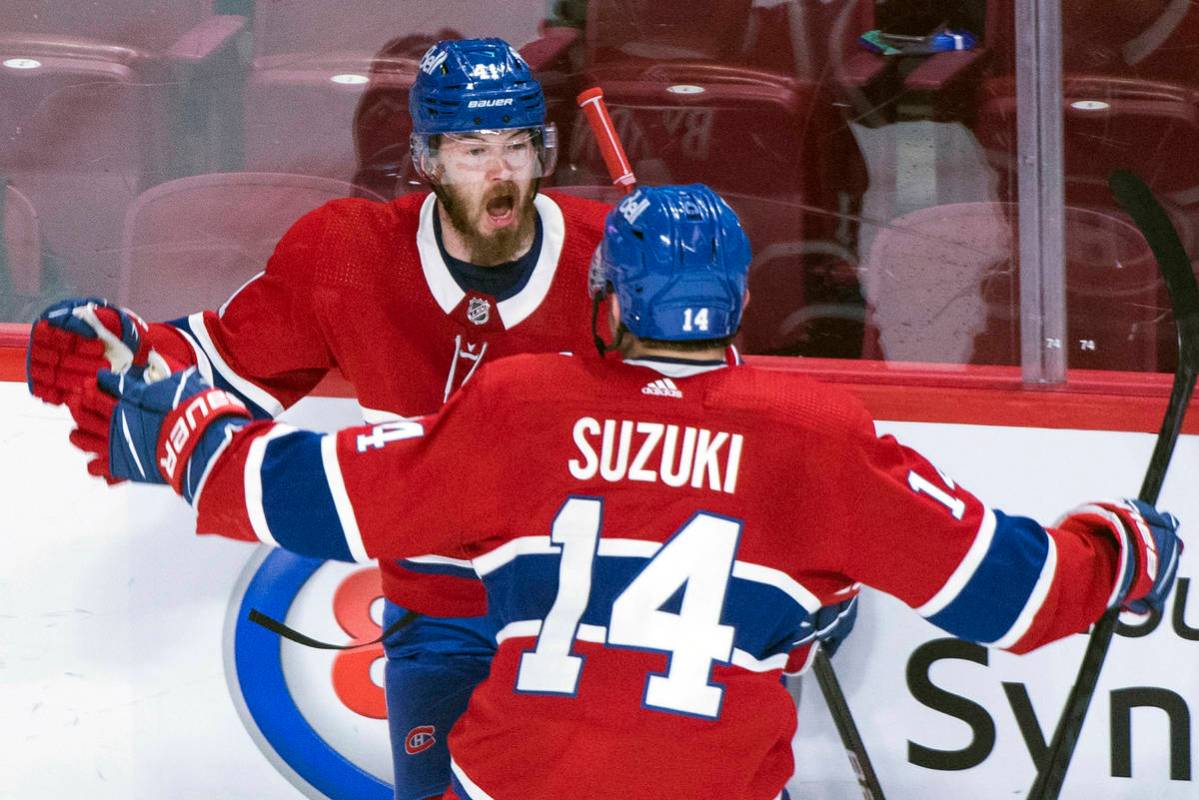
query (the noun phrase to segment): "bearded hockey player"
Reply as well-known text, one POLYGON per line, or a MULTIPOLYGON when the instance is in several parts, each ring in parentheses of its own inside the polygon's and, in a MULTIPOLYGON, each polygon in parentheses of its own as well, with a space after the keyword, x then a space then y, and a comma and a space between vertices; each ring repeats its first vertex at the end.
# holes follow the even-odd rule
MULTIPOLYGON (((283 237, 265 268, 218 311, 204 311, 170 322, 147 325, 135 314, 90 297, 66 301, 49 308, 31 330, 28 367, 30 392, 51 403, 68 403, 107 361, 97 331, 139 364, 156 351, 175 369, 191 366, 207 381, 235 396, 259 419, 273 418, 310 392, 334 368, 351 382, 369 423, 432 413, 485 362, 512 353, 590 349, 584 298, 589 260, 601 236, 606 205, 557 193, 538 194, 539 180, 553 171, 557 154, 556 131, 546 120, 542 88, 518 53, 499 38, 443 41, 426 51, 410 94, 413 162, 432 189, 381 203, 352 199, 334 201, 301 218, 283 237)), ((413 610, 422 615, 387 641, 386 688, 398 800, 440 796, 450 780, 445 738, 475 686, 486 674, 495 645, 480 583, 468 563, 432 556, 382 563, 386 628, 413 610), (411 729, 433 728, 435 745, 413 756, 405 753, 404 742, 411 729)), ((107 475, 107 445, 98 443, 90 472, 107 475)))
POLYGON ((867 412, 850 396, 801 376, 741 366, 726 350, 744 308, 749 247, 733 211, 708 188, 697 186, 638 189, 609 214, 589 286, 597 299, 611 293, 610 318, 620 360, 550 354, 518 356, 485 366, 443 409, 429 417, 322 434, 251 420, 251 413, 192 369, 152 384, 106 371, 83 398, 80 435, 92 443, 106 439, 114 475, 170 485, 197 508, 197 530, 276 545, 314 556, 365 561, 440 552, 468 565, 483 579, 500 644, 491 669, 449 737, 454 782, 444 797, 465 800, 568 797, 589 799, 778 798, 791 772, 795 706, 778 680, 788 654, 817 610, 851 594, 859 581, 890 593, 953 635, 1020 653, 1088 627, 1108 608, 1159 605, 1171 588, 1181 550, 1175 518, 1137 501, 1099 502, 1074 510, 1053 528, 991 508, 895 438, 877 436, 867 412))

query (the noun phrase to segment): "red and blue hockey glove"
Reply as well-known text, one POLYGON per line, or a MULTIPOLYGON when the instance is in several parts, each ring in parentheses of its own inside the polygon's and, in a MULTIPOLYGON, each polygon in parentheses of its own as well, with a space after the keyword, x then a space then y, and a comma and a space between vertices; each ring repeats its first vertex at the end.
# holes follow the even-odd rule
MULTIPOLYGON (((158 378, 172 370, 148 345, 148 325, 134 312, 112 306, 101 298, 87 297, 63 300, 46 308, 32 326, 27 355, 27 384, 31 394, 49 403, 67 405, 78 424, 80 412, 79 406, 85 386, 94 382, 97 372, 102 369, 122 370, 132 365, 152 364, 158 378)), ((76 446, 97 456, 88 463, 88 472, 112 483, 120 482, 108 470, 108 441, 99 441, 90 446, 84 446, 80 437, 72 435, 71 440, 76 446)))
POLYGON ((1173 586, 1183 545, 1177 534, 1180 522, 1171 514, 1160 512, 1151 505, 1135 499, 1090 503, 1075 509, 1065 516, 1056 527, 1064 529, 1090 533, 1101 532, 1113 537, 1120 545, 1117 577, 1107 608, 1117 607, 1139 614, 1146 614, 1153 608, 1160 608, 1173 586))
POLYGON ((858 597, 855 586, 855 593, 851 598, 840 603, 823 606, 801 624, 801 636, 790 653, 785 672, 790 675, 802 674, 811 667, 818 645, 831 658, 845 639, 849 636, 855 624, 858 606, 858 597))
POLYGON ((115 477, 146 483, 167 483, 191 503, 211 461, 234 430, 251 420, 251 414, 239 398, 225 391, 212 388, 192 367, 152 383, 146 383, 135 368, 120 375, 103 369, 84 395, 79 433, 83 443, 92 444, 107 436, 110 469, 115 477))
POLYGON ((93 380, 100 369, 122 370, 131 364, 146 364, 150 354, 146 336, 149 329, 145 322, 133 312, 112 306, 101 298, 86 297, 63 300, 46 308, 32 326, 27 355, 27 383, 31 394, 49 403, 62 404, 82 390, 84 385, 93 380))

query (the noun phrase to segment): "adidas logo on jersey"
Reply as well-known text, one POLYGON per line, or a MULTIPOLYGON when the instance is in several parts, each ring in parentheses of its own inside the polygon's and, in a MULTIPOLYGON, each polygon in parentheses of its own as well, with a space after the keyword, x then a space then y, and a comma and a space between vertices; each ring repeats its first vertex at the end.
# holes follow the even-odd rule
POLYGON ((683 395, 670 378, 663 378, 651 382, 644 386, 641 390, 643 394, 669 397, 682 398, 683 395))

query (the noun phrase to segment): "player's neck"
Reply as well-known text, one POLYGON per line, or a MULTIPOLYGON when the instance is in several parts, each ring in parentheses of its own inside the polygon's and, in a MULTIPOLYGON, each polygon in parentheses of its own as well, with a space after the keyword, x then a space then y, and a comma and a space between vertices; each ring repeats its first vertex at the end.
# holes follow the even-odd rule
POLYGON ((702 350, 684 351, 647 345, 637 339, 626 334, 626 340, 620 349, 623 360, 632 360, 642 358, 656 358, 680 361, 710 362, 724 360, 726 352, 724 347, 707 348, 702 350))

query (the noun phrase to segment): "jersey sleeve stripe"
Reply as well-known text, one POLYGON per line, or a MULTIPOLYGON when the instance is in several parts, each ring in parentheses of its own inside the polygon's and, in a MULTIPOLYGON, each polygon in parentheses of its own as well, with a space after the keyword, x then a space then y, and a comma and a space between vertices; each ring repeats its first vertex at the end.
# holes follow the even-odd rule
POLYGON ((329 437, 276 424, 265 434, 252 442, 247 453, 244 480, 247 515, 256 536, 265 543, 281 547, 306 556, 347 561, 354 558, 327 478, 321 442, 329 437))
POLYGON ((519 620, 507 624, 497 632, 496 637, 497 645, 510 638, 535 638, 539 636, 542 624, 542 620, 519 620))
POLYGON ((268 432, 251 442, 246 455, 244 471, 244 493, 247 515, 256 537, 265 544, 277 547, 279 544, 269 527, 263 502, 262 467, 268 443, 273 439, 288 433, 292 430, 286 426, 279 425, 271 428, 268 432))
POLYGON ((757 659, 747 652, 738 648, 733 648, 731 662, 735 666, 753 672, 769 672, 775 670, 781 670, 786 667, 789 657, 788 653, 778 654, 762 659, 757 659))
POLYGON ((513 539, 494 549, 475 558, 473 562, 475 570, 480 578, 508 564, 520 555, 527 555, 531 554, 548 555, 560 553, 560 547, 552 544, 549 536, 526 536, 513 539))
POLYGON ((450 765, 455 785, 453 791, 465 800, 496 800, 486 792, 469 778, 455 760, 451 756, 450 765))
POLYGON ((344 477, 341 471, 336 452, 337 437, 333 435, 320 436, 321 459, 327 482, 349 553, 355 562, 364 563, 372 560, 367 553, 355 512, 345 485, 344 477))
POLYGON ((294 429, 268 442, 261 467, 262 503, 267 525, 280 546, 304 555, 348 561, 352 557, 325 473, 320 434, 294 429))
POLYGON ((234 291, 219 308, 217 312, 218 317, 223 317, 228 306, 244 289, 252 283, 265 275, 265 270, 259 272, 250 278, 234 291))
POLYGON ((977 642, 992 643, 1002 640, 1015 628, 1033 600, 1051 554, 1050 536, 1037 522, 1025 517, 1009 517, 996 510, 994 534, 990 545, 977 568, 954 598, 937 613, 927 617, 929 621, 961 638, 977 642))
POLYGON ((192 332, 190 318, 186 317, 181 319, 174 320, 168 323, 179 333, 192 351, 195 358, 196 367, 203 379, 211 385, 215 385, 211 362, 192 332))
POLYGON ((1010 630, 1003 636, 990 644, 995 647, 1003 649, 1011 648, 1026 634, 1042 607, 1056 576, 1056 570, 1058 561, 1056 544, 1051 536, 1047 538, 1048 552, 1038 580, 1027 603, 1010 630))
POLYGON ((914 610, 923 617, 930 618, 942 610, 958 596, 976 572, 991 544, 994 534, 996 522, 994 512, 989 508, 985 508, 981 523, 969 550, 944 585, 925 603, 914 610))
POLYGON ((247 403, 258 418, 274 418, 284 411, 282 403, 268 392, 238 374, 222 357, 211 338, 204 320, 203 312, 198 312, 187 317, 187 328, 198 344, 212 366, 212 382, 219 388, 223 388, 235 393, 247 403))
POLYGON ((414 573, 430 575, 442 575, 472 580, 476 580, 478 576, 473 567, 469 563, 465 566, 455 564, 439 562, 425 562, 408 559, 404 559, 396 562, 399 567, 414 573))
POLYGON ((790 576, 780 570, 753 563, 737 560, 732 567, 732 577, 768 585, 783 591, 810 614, 815 613, 821 606, 821 602, 816 595, 790 576))

